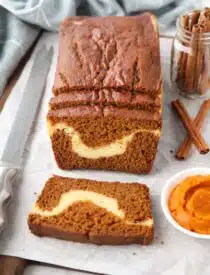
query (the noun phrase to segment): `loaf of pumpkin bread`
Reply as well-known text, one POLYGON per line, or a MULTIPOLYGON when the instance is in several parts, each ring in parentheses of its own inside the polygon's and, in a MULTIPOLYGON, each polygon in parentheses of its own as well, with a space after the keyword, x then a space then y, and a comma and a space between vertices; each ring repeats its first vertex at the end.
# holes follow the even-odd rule
POLYGON ((54 96, 50 101, 47 119, 49 133, 56 162, 61 169, 72 169, 76 168, 91 169, 104 169, 137 173, 147 173, 151 171, 156 154, 161 131, 161 114, 162 86, 158 30, 155 18, 152 14, 146 13, 140 16, 128 17, 78 17, 70 17, 62 23, 60 31, 60 41, 58 62, 53 90, 54 96))

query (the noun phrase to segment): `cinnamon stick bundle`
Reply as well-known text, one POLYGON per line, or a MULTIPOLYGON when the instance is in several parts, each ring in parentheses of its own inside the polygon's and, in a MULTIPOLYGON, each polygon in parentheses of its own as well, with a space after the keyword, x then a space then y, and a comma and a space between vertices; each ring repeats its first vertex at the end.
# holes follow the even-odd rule
MULTIPOLYGON (((184 141, 183 142, 178 149, 176 154, 176 158, 180 160, 184 160, 185 159, 189 156, 191 148, 193 143, 189 135, 184 139, 184 141)), ((206 117, 208 112, 210 108, 210 99, 206 100, 205 100, 201 106, 199 112, 196 117, 194 121, 198 130, 200 130, 204 122, 205 118, 206 117)))
MULTIPOLYGON (((203 35, 208 32, 210 32, 210 8, 206 8, 202 11, 194 11, 191 13, 182 16, 180 23, 184 30, 188 31, 192 32, 189 43, 183 42, 183 45, 187 46, 190 50, 190 52, 181 52, 178 56, 178 67, 176 81, 177 85, 181 91, 187 95, 194 94, 204 94, 210 86, 210 58, 210 45, 204 42, 203 35)), ((191 34, 188 32, 187 35, 191 34)), ((184 38, 183 41, 186 41, 184 38)))
POLYGON ((198 150, 201 154, 205 154, 209 152, 209 148, 196 126, 195 122, 192 120, 184 106, 181 102, 180 100, 176 100, 171 102, 172 106, 176 111, 178 115, 179 115, 181 119, 183 124, 188 132, 189 135, 192 141, 198 150))

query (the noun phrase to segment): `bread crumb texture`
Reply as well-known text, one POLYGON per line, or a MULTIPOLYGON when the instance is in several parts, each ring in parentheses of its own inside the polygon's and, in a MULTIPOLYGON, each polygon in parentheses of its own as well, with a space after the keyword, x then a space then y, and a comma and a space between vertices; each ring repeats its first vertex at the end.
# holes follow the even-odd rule
POLYGON ((29 227, 34 234, 41 236, 50 236, 74 241, 85 242, 91 242, 99 244, 114 244, 137 243, 147 244, 153 240, 153 223, 149 190, 146 185, 137 183, 129 183, 109 182, 93 181, 85 179, 77 179, 65 178, 57 176, 52 176, 47 182, 42 192, 37 201, 35 206, 44 211, 51 211, 59 204, 62 195, 72 190, 80 190, 94 192, 116 200, 120 211, 124 213, 123 218, 116 215, 109 211, 104 207, 100 207, 90 200, 84 201, 76 201, 68 206, 59 214, 52 216, 46 216, 39 214, 33 213, 33 211, 29 214, 28 221, 29 227), (148 221, 148 225, 143 222, 148 221))

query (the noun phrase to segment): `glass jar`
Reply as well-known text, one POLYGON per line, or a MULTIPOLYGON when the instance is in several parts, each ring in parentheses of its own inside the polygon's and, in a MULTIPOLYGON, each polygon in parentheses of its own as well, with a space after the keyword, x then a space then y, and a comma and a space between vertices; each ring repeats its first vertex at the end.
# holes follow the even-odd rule
POLYGON ((200 11, 190 11, 183 14, 177 19, 176 28, 176 34, 172 44, 171 65, 171 80, 174 85, 175 90, 185 97, 193 99, 202 97, 206 98, 210 98, 210 36, 209 27, 205 22, 197 23, 193 25, 193 18, 196 17, 196 12, 200 15, 200 11))

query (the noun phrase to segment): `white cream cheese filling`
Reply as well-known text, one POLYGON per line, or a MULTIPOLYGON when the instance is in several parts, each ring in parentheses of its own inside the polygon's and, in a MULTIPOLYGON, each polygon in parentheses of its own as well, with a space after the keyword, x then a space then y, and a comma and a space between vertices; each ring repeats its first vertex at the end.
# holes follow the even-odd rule
POLYGON ((91 147, 84 144, 80 137, 80 136, 79 132, 74 130, 71 126, 67 125, 64 123, 57 123, 53 125, 52 126, 49 122, 48 124, 48 128, 49 134, 51 137, 55 131, 58 130, 62 130, 66 133, 71 136, 72 150, 81 157, 92 159, 97 159, 103 157, 110 157, 123 154, 126 150, 129 144, 132 140, 135 134, 139 132, 147 132, 152 133, 157 136, 160 136, 160 130, 156 130, 140 129, 136 130, 132 133, 121 138, 109 144, 101 146, 95 147, 91 147))
MULTIPOLYGON (((99 193, 85 190, 72 190, 70 191, 62 194, 59 201, 58 205, 53 208, 53 209, 49 211, 40 209, 38 205, 35 204, 35 205, 32 210, 31 214, 36 214, 47 217, 58 215, 61 213, 71 205, 76 202, 85 201, 89 201, 102 208, 104 208, 116 216, 122 219, 124 219, 125 215, 123 211, 119 208, 117 200, 99 193)), ((124 221, 126 224, 137 225, 141 225, 151 227, 153 224, 153 219, 149 218, 151 219, 147 219, 140 222, 134 222, 126 220, 124 221)))

